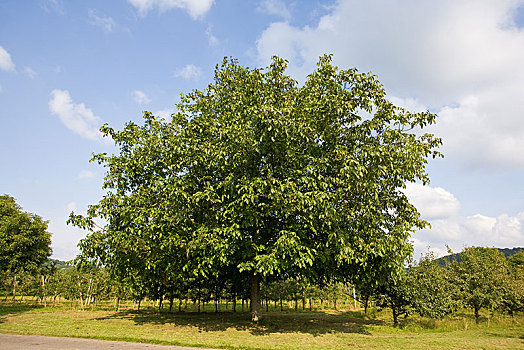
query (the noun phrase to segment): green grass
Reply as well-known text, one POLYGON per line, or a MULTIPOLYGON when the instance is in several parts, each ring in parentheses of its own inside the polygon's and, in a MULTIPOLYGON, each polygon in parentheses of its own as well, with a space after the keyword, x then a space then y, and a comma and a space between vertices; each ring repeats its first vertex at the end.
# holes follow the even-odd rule
POLYGON ((441 321, 412 317, 402 321, 399 328, 392 328, 389 311, 378 312, 372 320, 358 311, 295 312, 291 311, 264 313, 264 319, 258 324, 251 323, 249 313, 220 312, 158 314, 149 309, 139 313, 135 310, 128 309, 118 312, 97 309, 83 311, 70 309, 69 305, 45 308, 39 305, 19 304, 14 305, 6 304, 0 307, 0 333, 23 334, 36 334, 53 336, 76 337, 188 346, 237 349, 377 349, 524 349, 524 316, 520 315, 516 317, 497 316, 490 319, 484 317, 478 326, 470 313, 466 313, 441 321))

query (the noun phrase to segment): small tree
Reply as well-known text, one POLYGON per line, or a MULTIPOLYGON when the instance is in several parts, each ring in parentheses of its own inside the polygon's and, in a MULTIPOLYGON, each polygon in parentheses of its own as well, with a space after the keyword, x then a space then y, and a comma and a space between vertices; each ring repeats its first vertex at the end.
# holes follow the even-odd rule
POLYGON ((524 311, 524 252, 519 252, 507 258, 510 268, 510 272, 506 277, 503 286, 503 292, 501 304, 501 310, 507 312, 513 316, 515 312, 524 311))
POLYGON ((492 310, 501 304, 503 292, 504 282, 509 272, 506 258, 500 251, 494 248, 474 247, 466 247, 460 254, 460 262, 454 260, 450 265, 450 270, 453 275, 453 281, 458 286, 457 293, 459 298, 468 306, 473 308, 477 324, 480 316, 479 312, 483 308, 487 308, 492 310))
POLYGON ((524 271, 518 271, 516 275, 507 275, 504 283, 502 289, 502 296, 500 304, 500 309, 508 313, 513 316, 515 312, 519 312, 524 311, 524 271))
POLYGON ((398 317, 402 315, 408 316, 411 311, 411 306, 413 303, 415 285, 414 287, 409 280, 409 276, 407 271, 401 271, 398 275, 394 276, 385 284, 381 285, 379 289, 381 293, 380 304, 385 307, 389 307, 392 311, 393 323, 396 328, 398 325, 398 317))
POLYGON ((417 313, 423 316, 440 319, 453 312, 460 306, 460 302, 454 298, 456 287, 452 280, 450 271, 445 267, 440 266, 437 259, 432 253, 428 253, 420 261, 417 265, 410 267, 408 274, 407 282, 413 286, 413 296, 412 305, 417 313))
POLYGON ((40 216, 27 212, 23 212, 21 207, 16 203, 14 198, 8 195, 0 196, 0 269, 8 272, 12 278, 12 284, 13 302, 16 295, 17 279, 19 275, 25 273, 36 274, 46 261, 51 254, 51 235, 47 230, 48 222, 43 220, 40 216))
POLYGON ((520 272, 524 273, 524 251, 520 251, 513 255, 512 255, 508 258, 508 262, 512 272, 516 277, 518 277, 520 272))

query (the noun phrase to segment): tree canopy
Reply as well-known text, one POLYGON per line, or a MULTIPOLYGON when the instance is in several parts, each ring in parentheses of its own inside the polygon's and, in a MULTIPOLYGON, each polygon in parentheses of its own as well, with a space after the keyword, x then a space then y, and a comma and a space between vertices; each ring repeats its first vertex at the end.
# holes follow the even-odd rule
POLYGON ((0 198, 0 271, 5 272, 13 278, 13 298, 16 291, 17 282, 16 277, 22 273, 35 273, 41 268, 51 254, 51 235, 47 230, 48 223, 39 216, 33 213, 23 212, 21 207, 17 204, 14 198, 8 195, 2 195, 0 198))
POLYGON ((285 74, 286 60, 275 57, 267 69, 252 69, 241 66, 235 59, 226 59, 216 68, 214 80, 204 91, 195 90, 181 97, 171 121, 165 121, 145 111, 143 126, 129 121, 120 132, 106 125, 101 130, 113 139, 119 150, 118 155, 96 154, 93 159, 107 168, 104 186, 108 193, 97 204, 90 206, 86 217, 71 214, 70 223, 93 231, 80 245, 84 259, 94 258, 123 275, 139 270, 159 281, 174 281, 185 276, 216 275, 229 271, 250 274, 254 320, 260 316, 259 292, 260 278, 298 275, 360 280, 375 283, 397 272, 413 249, 408 239, 411 232, 426 225, 403 192, 406 182, 429 182, 425 169, 428 157, 441 155, 436 151, 441 140, 420 130, 435 121, 436 115, 427 112, 411 113, 392 104, 375 76, 352 69, 340 70, 331 63, 331 55, 319 58, 318 66, 302 86, 285 74), (108 224, 98 230, 94 224, 96 218, 104 219, 108 224))
POLYGON ((47 259, 51 254, 51 235, 47 230, 47 222, 37 215, 32 213, 23 212, 21 207, 18 205, 13 197, 6 195, 0 196, 0 269, 14 273, 25 271, 32 272, 40 267, 47 259))
POLYGON ((461 259, 460 263, 455 260, 449 265, 458 288, 458 297, 462 299, 465 305, 472 307, 474 310, 476 321, 479 322, 479 312, 481 308, 495 309, 501 301, 504 289, 507 285, 509 272, 507 260, 501 252, 495 248, 477 247, 466 247, 460 254, 461 259))

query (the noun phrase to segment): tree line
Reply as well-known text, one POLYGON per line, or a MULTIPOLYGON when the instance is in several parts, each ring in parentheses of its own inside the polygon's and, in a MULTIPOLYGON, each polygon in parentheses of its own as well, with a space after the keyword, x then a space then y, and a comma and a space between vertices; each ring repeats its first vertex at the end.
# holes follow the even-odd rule
MULTIPOLYGON (((441 319, 465 308, 471 309, 479 323, 481 309, 513 315, 524 310, 524 252, 519 252, 507 258, 495 248, 470 247, 457 254, 461 258, 451 260, 444 266, 431 254, 427 254, 418 263, 413 263, 396 278, 377 288, 332 281, 312 281, 305 278, 288 278, 280 280, 262 280, 260 296, 263 308, 267 311, 289 310, 304 311, 328 309, 361 310, 387 308, 391 310, 394 325, 398 325, 399 317, 416 313, 423 317, 441 319)), ((252 311, 249 275, 238 276, 235 284, 223 276, 219 277, 189 279, 175 285, 142 281, 142 284, 133 278, 114 279, 104 267, 81 264, 67 268, 57 269, 55 264, 44 264, 38 272, 18 274, 16 281, 13 274, 2 272, 4 301, 12 300, 23 301, 25 296, 38 297, 37 301, 42 305, 71 303, 71 307, 82 309, 104 305, 118 310, 122 301, 131 302, 139 312, 144 301, 159 312, 202 312, 207 304, 207 311, 224 312, 237 312, 252 311), (17 295, 11 295, 12 284, 17 282, 17 295)))
POLYGON ((507 258, 497 248, 475 247, 468 247, 451 259, 445 260, 445 264, 431 254, 427 254, 419 262, 414 263, 397 278, 376 290, 369 290, 365 288, 363 292, 370 295, 392 310, 394 324, 398 325, 398 316, 416 313, 425 317, 440 319, 453 314, 458 310, 467 308, 472 310, 478 324, 481 309, 486 309, 492 313, 496 311, 503 312, 513 315, 517 312, 524 311, 524 252, 521 251, 507 258))

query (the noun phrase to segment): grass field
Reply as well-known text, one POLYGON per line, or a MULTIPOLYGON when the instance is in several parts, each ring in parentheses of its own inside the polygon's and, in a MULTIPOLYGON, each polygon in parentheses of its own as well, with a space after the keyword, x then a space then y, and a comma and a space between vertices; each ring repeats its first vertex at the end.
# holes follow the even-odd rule
POLYGON ((5 304, 0 307, 0 333, 23 334, 35 334, 53 336, 76 337, 201 347, 236 349, 423 349, 524 349, 524 316, 495 316, 490 319, 484 317, 478 326, 470 313, 463 314, 441 321, 437 321, 412 317, 402 321, 399 328, 392 328, 390 313, 386 311, 377 313, 373 318, 365 317, 361 311, 326 311, 300 312, 290 311, 265 313, 262 321, 257 324, 251 323, 249 313, 215 312, 197 313, 157 313, 150 309, 139 312, 129 309, 117 312, 105 310, 73 310, 65 306, 53 307, 25 304, 5 304))

